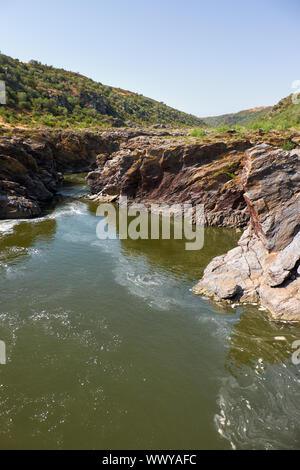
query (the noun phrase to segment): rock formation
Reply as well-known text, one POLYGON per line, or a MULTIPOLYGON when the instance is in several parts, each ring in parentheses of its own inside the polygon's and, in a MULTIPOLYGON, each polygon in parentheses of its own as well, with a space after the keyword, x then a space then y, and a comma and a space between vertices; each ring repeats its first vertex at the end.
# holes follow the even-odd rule
POLYGON ((43 142, 33 141, 29 139, 15 138, 3 138, 0 142, 0 218, 13 218, 32 217, 40 215, 42 205, 50 201, 53 197, 61 177, 57 171, 50 146, 43 142))
MULTIPOLYGON (((111 200, 122 194, 136 200, 173 203, 186 202, 195 204, 204 203, 206 212, 206 221, 208 225, 241 227, 246 225, 249 219, 240 178, 244 150, 263 138, 259 133, 243 137, 233 130, 214 136, 204 136, 201 140, 188 137, 188 129, 173 129, 158 125, 146 128, 126 128, 103 131, 50 130, 45 129, 29 130, 15 129, 12 137, 0 136, 0 218, 21 218, 39 216, 42 210, 55 196, 64 173, 86 172, 92 170, 87 178, 92 192, 98 199, 111 200)), ((283 142, 286 137, 274 132, 269 138, 271 143, 283 142)))
POLYGON ((125 195, 131 200, 147 203, 182 203, 205 204, 206 223, 209 225, 237 227, 246 225, 249 219, 239 174, 242 167, 242 161, 245 149, 251 147, 249 140, 230 139, 204 143, 200 143, 192 140, 161 138, 150 136, 138 136, 123 142, 118 150, 112 154, 102 154, 97 157, 97 169, 89 173, 87 180, 94 198, 100 200, 114 200, 121 195, 125 195))
POLYGON ((205 270, 203 278, 194 288, 195 294, 206 295, 218 301, 237 302, 258 302, 268 309, 274 319, 293 321, 300 321, 300 150, 295 150, 290 152, 276 149, 265 144, 261 144, 245 152, 244 168, 242 178, 242 184, 245 192, 244 196, 251 219, 250 225, 239 240, 238 247, 221 256, 214 259, 205 270))
POLYGON ((143 129, 125 129, 98 132, 86 131, 29 131, 24 136, 20 133, 11 137, 0 137, 0 219, 11 218, 27 218, 39 216, 43 207, 54 198, 62 178, 63 173, 87 172, 96 166, 96 156, 103 153, 110 154, 114 152, 120 147, 120 143, 139 135, 145 135, 149 132, 158 136, 168 134, 168 131, 155 130, 147 131, 143 129))

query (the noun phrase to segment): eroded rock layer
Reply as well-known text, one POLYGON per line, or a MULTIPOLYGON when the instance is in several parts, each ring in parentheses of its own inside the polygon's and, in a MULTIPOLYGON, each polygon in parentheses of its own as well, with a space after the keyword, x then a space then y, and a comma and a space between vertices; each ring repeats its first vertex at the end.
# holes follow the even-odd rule
POLYGON ((245 152, 245 160, 242 181, 244 194, 251 220, 250 225, 241 237, 237 247, 226 254, 216 258, 209 264, 205 271, 202 279, 194 288, 195 293, 210 296, 217 300, 221 300, 237 302, 259 302, 270 311, 273 318, 292 321, 300 320, 300 150, 295 150, 290 152, 276 149, 265 144, 261 144, 245 152))
POLYGON ((122 194, 135 201, 175 204, 175 203, 205 204, 206 223, 210 225, 238 227, 247 225, 249 216, 243 194, 240 176, 244 151, 252 145, 248 140, 217 141, 206 143, 193 142, 182 139, 157 138, 152 136, 138 136, 120 144, 120 149, 112 154, 102 154, 97 157, 98 168, 88 174, 88 182, 92 192, 98 200, 113 200, 122 194))
POLYGON ((96 157, 100 154, 110 154, 119 149, 121 143, 139 135, 144 135, 148 133, 157 135, 168 134, 168 131, 153 130, 148 131, 140 129, 115 130, 98 132, 86 131, 32 131, 25 134, 17 134, 12 137, 4 136, 0 138, 0 219, 36 217, 40 215, 43 207, 54 198, 62 178, 63 173, 87 172, 96 167, 96 157))

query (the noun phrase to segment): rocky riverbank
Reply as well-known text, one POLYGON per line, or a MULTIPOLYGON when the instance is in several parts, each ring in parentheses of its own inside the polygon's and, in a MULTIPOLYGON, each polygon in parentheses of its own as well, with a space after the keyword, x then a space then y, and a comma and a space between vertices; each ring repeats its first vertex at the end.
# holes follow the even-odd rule
MULTIPOLYGON (((164 129, 121 129, 115 130, 98 132, 88 131, 51 131, 47 130, 27 131, 18 131, 9 136, 0 136, 0 219, 28 218, 39 216, 45 206, 55 198, 64 174, 68 173, 87 172, 97 167, 97 156, 104 153, 111 154, 119 149, 121 143, 140 135, 169 135, 168 130, 164 129)), ((173 131, 175 135, 181 131, 173 131)))
MULTIPOLYGON (((252 145, 249 138, 241 138, 233 133, 228 133, 212 138, 208 136, 200 140, 188 137, 188 130, 178 130, 157 126, 146 128, 127 128, 102 131, 52 130, 12 130, 10 135, 0 135, 0 218, 25 218, 39 216, 44 208, 55 198, 64 174, 90 171, 88 181, 92 193, 109 199, 125 193, 131 199, 144 199, 157 201, 202 203, 206 204, 207 223, 211 225, 242 226, 248 222, 248 216, 239 177, 244 150, 252 145)), ((253 135, 254 141, 262 136, 253 135)))
POLYGON ((258 302, 268 309, 274 319, 293 321, 300 321, 300 149, 288 152, 263 144, 246 151, 242 179, 242 184, 244 191, 244 197, 250 217, 250 224, 238 243, 238 247, 221 256, 214 259, 205 270, 203 278, 194 288, 194 292, 201 295, 207 295, 218 301, 236 302, 258 302))
POLYGON ((205 204, 206 223, 209 225, 238 227, 246 225, 248 217, 239 174, 241 167, 244 151, 252 145, 248 140, 235 139, 231 140, 202 143, 180 139, 158 138, 151 136, 138 136, 121 144, 120 149, 112 154, 103 154, 97 158, 98 168, 89 173, 87 180, 93 194, 97 195, 98 200, 113 200, 121 195, 125 195, 132 200, 147 203, 155 202, 172 204, 177 203, 205 204))
MULTIPOLYGON (((142 135, 135 136, 121 142, 118 149, 114 153, 104 152, 96 157, 97 168, 89 173, 87 180, 94 200, 103 201, 115 200, 121 195, 126 196, 133 201, 146 203, 179 203, 204 204, 205 208, 205 220, 207 225, 230 227, 245 227, 251 218, 244 196, 244 191, 241 176, 245 151, 267 138, 259 132, 242 136, 233 130, 223 134, 212 137, 207 136, 200 140, 184 136, 164 136, 142 135)), ((282 145, 286 138, 275 132, 268 136, 267 141, 273 145, 282 145)))
POLYGON ((240 139, 231 135, 227 139, 201 143, 179 138, 173 140, 148 136, 138 136, 121 143, 120 148, 112 154, 102 154, 97 159, 98 168, 88 174, 88 182, 94 197, 100 201, 114 200, 121 194, 135 201, 169 203, 184 202, 205 205, 205 218, 208 225, 239 227, 249 226, 240 239, 238 247, 226 254, 213 260, 207 268, 202 279, 194 289, 195 293, 209 296, 218 301, 241 303, 260 303, 270 311, 273 318, 284 320, 300 320, 300 203, 299 199, 300 183, 299 150, 286 151, 256 140, 240 139))

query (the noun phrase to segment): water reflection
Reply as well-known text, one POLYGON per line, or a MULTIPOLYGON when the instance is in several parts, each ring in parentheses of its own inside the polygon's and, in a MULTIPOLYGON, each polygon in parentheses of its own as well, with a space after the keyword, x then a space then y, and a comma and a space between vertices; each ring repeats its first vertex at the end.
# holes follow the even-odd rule
POLYGON ((153 266, 158 266, 175 274, 187 276, 191 279, 197 279, 201 277, 205 268, 212 258, 226 252, 234 246, 238 238, 236 232, 228 229, 210 228, 205 228, 204 246, 202 250, 194 251, 189 251, 185 250, 185 246, 186 240, 129 240, 121 240, 122 251, 125 256, 134 256, 136 257, 145 256, 149 264, 153 266))
MULTIPOLYGON (((213 257, 223 254, 232 248, 236 245, 240 235, 236 230, 232 229, 205 227, 204 246, 201 250, 190 251, 185 249, 185 245, 188 240, 183 238, 182 240, 174 239, 172 226, 171 229, 171 240, 165 240, 161 239, 151 241, 150 236, 151 232, 150 217, 149 218, 148 230, 149 236, 147 240, 138 239, 138 240, 125 239, 120 241, 123 255, 127 257, 145 258, 151 267, 163 269, 178 275, 182 275, 190 279, 197 280, 201 277, 205 268, 213 257)), ((97 208, 97 204, 89 201, 88 208, 91 214, 95 215, 97 208)), ((116 230, 119 234, 118 216, 117 218, 116 230)), ((128 217, 127 227, 133 218, 128 217)), ((160 234, 162 223, 160 219, 160 234)))
POLYGON ((76 199, 81 196, 88 193, 88 189, 86 183, 86 177, 87 173, 80 173, 78 174, 64 175, 64 179, 61 187, 59 191, 59 194, 66 198, 66 197, 76 199))

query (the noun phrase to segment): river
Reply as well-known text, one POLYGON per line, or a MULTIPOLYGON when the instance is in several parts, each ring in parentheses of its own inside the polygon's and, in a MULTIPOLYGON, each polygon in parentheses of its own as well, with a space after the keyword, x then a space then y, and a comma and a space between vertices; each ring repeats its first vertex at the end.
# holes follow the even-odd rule
POLYGON ((300 448, 300 366, 292 363, 292 343, 300 338, 300 325, 269 322, 265 312, 255 305, 233 308, 214 305, 207 299, 196 297, 190 291, 211 259, 235 246, 240 235, 235 230, 206 228, 204 248, 197 252, 184 250, 184 240, 99 240, 96 236, 96 226, 100 219, 95 216, 95 205, 76 198, 87 190, 80 177, 73 177, 63 186, 61 202, 42 218, 28 221, 0 221, 0 339, 6 343, 7 363, 0 366, 0 449, 292 449, 300 448))

